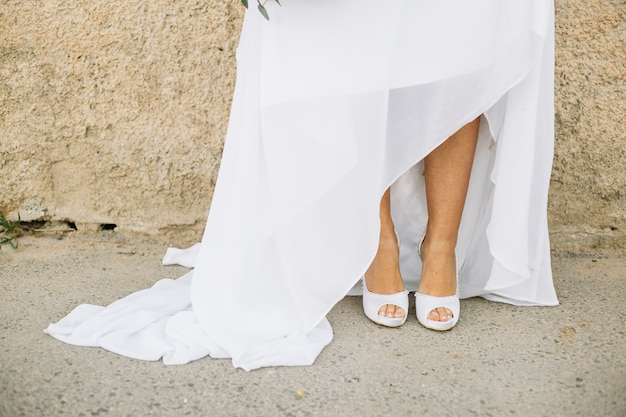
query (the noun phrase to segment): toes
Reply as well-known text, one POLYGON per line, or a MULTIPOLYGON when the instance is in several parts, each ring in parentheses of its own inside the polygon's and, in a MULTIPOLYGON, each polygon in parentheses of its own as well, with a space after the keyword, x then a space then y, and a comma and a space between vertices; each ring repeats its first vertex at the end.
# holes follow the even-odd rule
POLYGON ((380 316, 388 317, 387 316, 387 309, 389 305, 385 304, 379 309, 378 314, 380 316))
POLYGON ((438 308, 432 310, 429 314, 429 320, 444 322, 452 319, 453 315, 451 311, 447 308, 442 307, 438 307, 438 308))
POLYGON ((395 313, 394 317, 397 318, 401 318, 405 316, 406 314, 402 308, 397 306, 395 306, 395 313))
POLYGON ((378 312, 378 315, 390 318, 401 318, 405 316, 405 312, 404 311, 401 307, 391 304, 386 304, 381 307, 378 312))

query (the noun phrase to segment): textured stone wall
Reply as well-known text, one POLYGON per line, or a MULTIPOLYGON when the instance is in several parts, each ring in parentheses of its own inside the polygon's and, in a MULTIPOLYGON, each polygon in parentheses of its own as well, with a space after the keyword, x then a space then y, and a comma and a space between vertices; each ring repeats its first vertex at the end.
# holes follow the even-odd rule
POLYGON ((18 210, 24 220, 39 219, 66 220, 76 223, 79 229, 103 223, 112 223, 123 229, 154 232, 164 228, 181 227, 201 230, 207 213, 223 145, 235 75, 234 51, 238 40, 242 8, 237 0, 134 0, 129 1, 57 0, 9 1, 0 3, 0 210, 15 217, 18 210))
POLYGON ((569 245, 573 247, 614 246, 626 248, 626 130, 624 122, 626 115, 626 0, 557 0, 557 31, 555 84, 556 96, 556 144, 549 210, 553 242, 559 245, 569 245))
MULTIPOLYGON (((24 220, 40 219, 75 222, 79 230, 102 224, 116 224, 119 229, 147 232, 190 231, 199 239, 212 195, 226 129, 235 73, 234 54, 243 11, 238 0, 72 0, 4 0, 0 5, 0 211, 15 219, 18 210, 24 220)), ((550 207, 553 240, 558 247, 582 248, 600 245, 624 246, 626 225, 624 102, 626 8, 624 0, 557 0, 556 132, 557 142, 550 207)))

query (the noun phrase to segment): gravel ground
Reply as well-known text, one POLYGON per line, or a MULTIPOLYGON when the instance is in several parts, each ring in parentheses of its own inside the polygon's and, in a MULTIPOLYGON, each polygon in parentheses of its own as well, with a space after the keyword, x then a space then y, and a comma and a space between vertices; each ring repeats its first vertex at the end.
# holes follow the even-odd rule
POLYGON ((360 298, 345 298, 328 314, 336 336, 312 367, 266 368, 248 373, 232 367, 230 361, 206 358, 183 366, 165 366, 160 362, 142 362, 118 356, 101 349, 75 347, 60 343, 42 332, 49 322, 58 320, 79 303, 107 304, 131 292, 150 286, 158 279, 180 277, 186 270, 181 267, 161 267, 160 259, 168 242, 142 236, 108 232, 84 234, 66 232, 22 237, 18 251, 5 246, 0 251, 0 311, 3 317, 0 331, 0 417, 37 416, 380 416, 626 416, 626 356, 625 329, 626 263, 623 252, 554 253, 553 258, 555 282, 561 303, 558 307, 518 307, 475 299, 462 301, 462 316, 457 328, 443 334, 420 327, 413 315, 401 329, 386 329, 370 323, 361 312, 360 298))

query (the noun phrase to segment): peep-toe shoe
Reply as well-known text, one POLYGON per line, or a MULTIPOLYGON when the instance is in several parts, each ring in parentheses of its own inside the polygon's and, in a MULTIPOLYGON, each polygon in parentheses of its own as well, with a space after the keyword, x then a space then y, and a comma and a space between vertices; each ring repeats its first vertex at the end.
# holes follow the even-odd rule
MULTIPOLYGON (((459 287, 458 259, 455 252, 456 286, 456 292, 454 295, 438 297, 420 293, 416 290, 415 294, 416 316, 418 320, 424 327, 435 330, 442 331, 448 330, 454 327, 459 319, 460 311, 459 287), (452 318, 446 321, 437 321, 429 319, 429 315, 432 310, 442 307, 449 309, 452 313, 452 318)), ((419 242, 417 253, 421 258, 421 246, 424 239, 424 235, 419 242)))
POLYGON ((404 324, 408 315, 408 290, 406 290, 391 294, 381 294, 370 292, 367 288, 365 281, 363 277, 363 310, 368 318, 375 323, 389 327, 398 327, 404 324), (380 315, 378 313, 381 307, 388 304, 394 305, 403 309, 404 313, 404 317, 388 317, 380 315))
MULTIPOLYGON (((362 277, 362 294, 363 310, 368 318, 375 323, 389 327, 399 327, 405 323, 408 315, 408 290, 404 290, 396 293, 388 294, 381 294, 370 292, 367 287, 365 280, 365 276, 362 277), (399 318, 382 316, 377 313, 383 305, 394 305, 403 309, 405 315, 399 318)), ((400 247, 400 239, 397 231, 395 231, 398 247, 400 247)))

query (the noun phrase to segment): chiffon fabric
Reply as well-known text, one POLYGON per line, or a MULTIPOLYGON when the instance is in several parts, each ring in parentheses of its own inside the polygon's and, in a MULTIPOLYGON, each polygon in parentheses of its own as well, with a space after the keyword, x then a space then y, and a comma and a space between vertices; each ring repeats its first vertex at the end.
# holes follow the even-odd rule
POLYGON ((256 10, 247 11, 237 53, 238 76, 222 163, 202 243, 185 251, 169 249, 163 261, 195 268, 179 280, 163 280, 106 307, 81 305, 45 332, 69 344, 100 347, 134 358, 181 364, 204 357, 231 358, 234 366, 248 370, 266 366, 311 364, 333 337, 326 315, 347 293, 358 294, 358 282, 376 253, 379 228, 379 204, 382 194, 392 184, 392 212, 401 242, 401 270, 409 291, 418 288, 421 264, 415 248, 428 220, 421 160, 463 125, 481 116, 479 141, 458 241, 461 298, 477 296, 518 305, 556 305, 557 301, 552 282, 546 214, 547 196, 553 148, 553 3, 546 0, 423 1, 419 0, 294 0, 280 7, 269 6, 270 21, 265 21, 256 10))

